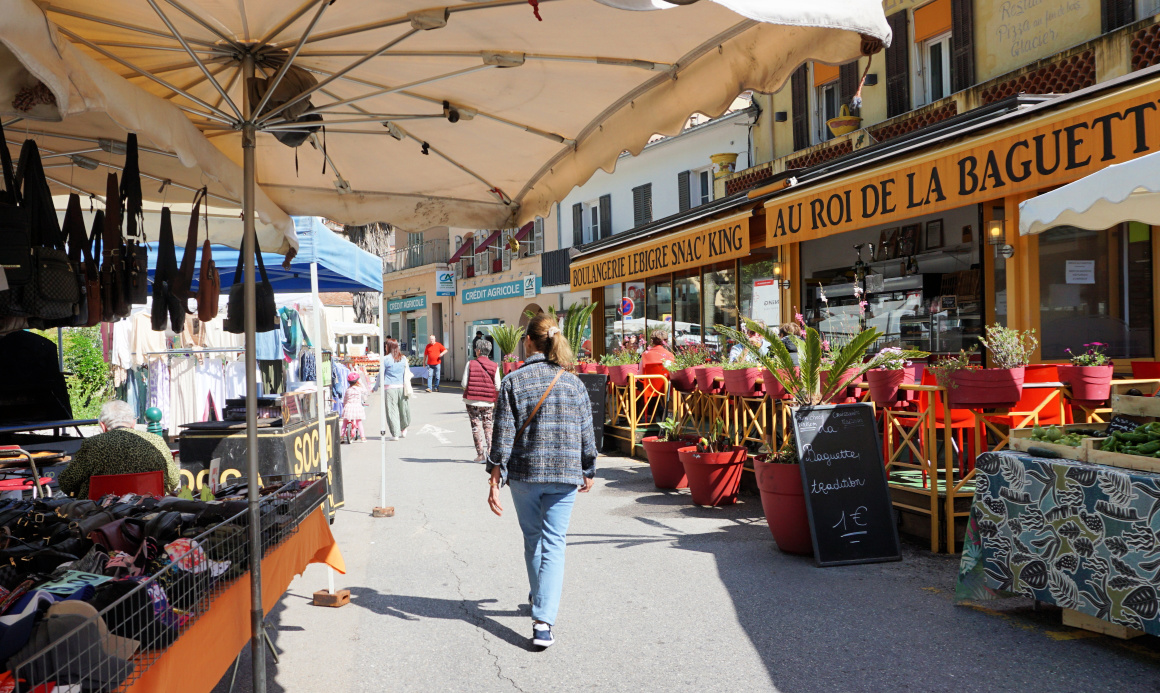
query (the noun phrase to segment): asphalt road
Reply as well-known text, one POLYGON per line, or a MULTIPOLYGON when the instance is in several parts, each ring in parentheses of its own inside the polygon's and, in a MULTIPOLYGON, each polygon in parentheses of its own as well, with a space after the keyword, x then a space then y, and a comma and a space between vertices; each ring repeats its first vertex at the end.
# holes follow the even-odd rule
MULTIPOLYGON (((409 438, 388 444, 387 504, 396 507, 395 518, 371 519, 369 509, 379 503, 379 441, 342 447, 347 503, 333 526, 349 568, 336 585, 352 590, 351 604, 336 610, 310 606, 310 593, 326 586, 326 569, 314 565, 298 578, 269 618, 281 661, 268 660, 269 691, 430 691, 780 691, 791 693, 850 691, 1160 691, 1160 639, 1148 636, 1125 642, 1061 626, 1059 611, 1018 599, 956 606, 953 597, 957 558, 933 555, 918 545, 905 545, 902 562, 818 569, 810 559, 780 554, 770 536, 757 496, 725 509, 698 508, 685 493, 656 491, 646 464, 622 458, 601 457, 596 488, 576 502, 569 537, 565 587, 553 649, 533 653, 520 534, 507 491, 504 517, 496 518, 486 507, 487 484, 482 465, 474 464, 470 433, 459 395, 416 393, 409 438)), ((250 691, 248 654, 243 653, 237 691, 250 691)), ((378 431, 377 401, 372 405, 368 433, 378 431)), ((229 675, 216 690, 227 691, 229 675)))

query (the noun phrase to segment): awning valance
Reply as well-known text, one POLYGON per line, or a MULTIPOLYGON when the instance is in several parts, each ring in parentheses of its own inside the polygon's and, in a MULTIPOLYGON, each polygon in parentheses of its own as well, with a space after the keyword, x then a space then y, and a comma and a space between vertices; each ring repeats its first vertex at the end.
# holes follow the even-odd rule
POLYGON ((471 253, 474 245, 474 237, 467 237, 463 243, 448 260, 448 264, 453 264, 459 261, 463 255, 471 253))
POLYGON ((1037 234, 1057 226, 1070 226, 1094 230, 1106 229, 1123 222, 1135 221, 1160 226, 1160 151, 1123 163, 1114 165, 1020 204, 1019 227, 1021 234, 1037 234))

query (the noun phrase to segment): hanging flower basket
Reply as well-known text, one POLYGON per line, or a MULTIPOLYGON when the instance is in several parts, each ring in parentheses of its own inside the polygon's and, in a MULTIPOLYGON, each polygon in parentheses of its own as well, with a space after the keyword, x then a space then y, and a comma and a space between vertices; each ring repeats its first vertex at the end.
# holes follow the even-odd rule
POLYGON ((828 120, 827 125, 834 136, 841 136, 858 130, 861 126, 862 119, 860 117, 851 115, 847 105, 842 105, 839 116, 828 120))

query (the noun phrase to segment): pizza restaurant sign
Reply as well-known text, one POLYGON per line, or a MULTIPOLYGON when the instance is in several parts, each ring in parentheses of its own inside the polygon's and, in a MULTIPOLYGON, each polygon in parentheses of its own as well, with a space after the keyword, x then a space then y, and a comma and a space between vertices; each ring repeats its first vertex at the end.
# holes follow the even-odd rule
POLYGON ((768 246, 802 241, 1045 188, 1070 182, 1115 163, 1129 160, 1160 148, 1160 113, 1156 84, 1152 83, 1116 95, 1008 128, 1001 133, 900 166, 888 165, 851 177, 837 184, 818 187, 799 194, 782 195, 766 203, 768 246))
POLYGON ((679 232, 647 244, 630 246, 623 250, 597 256, 590 260, 574 261, 571 265, 571 290, 580 290, 628 281, 638 281, 653 276, 746 256, 749 252, 750 223, 751 212, 708 223, 684 232, 679 232))

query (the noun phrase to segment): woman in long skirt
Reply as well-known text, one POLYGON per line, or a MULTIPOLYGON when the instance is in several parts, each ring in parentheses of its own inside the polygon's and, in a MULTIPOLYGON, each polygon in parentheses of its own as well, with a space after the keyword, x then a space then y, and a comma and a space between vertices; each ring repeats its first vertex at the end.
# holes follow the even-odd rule
POLYGON ((490 476, 488 504, 494 513, 502 516, 499 487, 509 485, 523 537, 533 622, 533 645, 544 649, 555 643, 552 631, 561 598, 566 536, 576 492, 589 492, 594 482, 597 450, 593 432, 591 404, 584 384, 569 370, 574 362, 572 352, 554 317, 541 313, 528 324, 524 365, 503 379, 496 405, 490 458, 487 465, 490 476))

